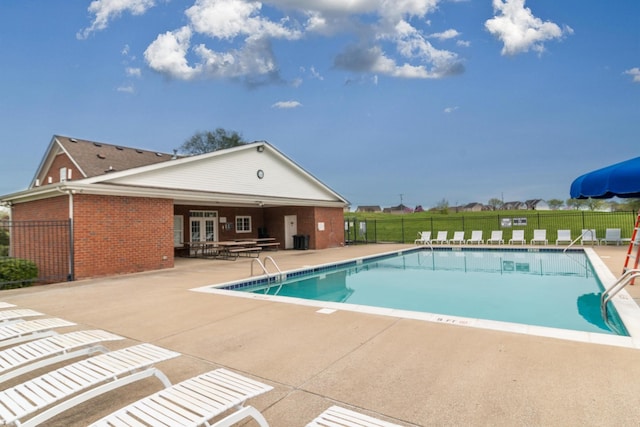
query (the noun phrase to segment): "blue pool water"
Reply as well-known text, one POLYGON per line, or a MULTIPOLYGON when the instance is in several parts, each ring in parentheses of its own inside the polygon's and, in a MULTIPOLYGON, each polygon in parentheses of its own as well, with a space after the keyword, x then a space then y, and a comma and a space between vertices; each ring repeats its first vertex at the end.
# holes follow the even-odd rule
MULTIPOLYGON (((318 269, 315 273, 305 273, 281 283, 259 284, 238 289, 247 292, 406 310, 517 323, 615 335, 600 317, 600 298, 602 287, 584 252, 529 251, 467 250, 421 250, 396 256, 388 256, 349 265, 318 269)), ((620 322, 615 328, 626 334, 620 322)))

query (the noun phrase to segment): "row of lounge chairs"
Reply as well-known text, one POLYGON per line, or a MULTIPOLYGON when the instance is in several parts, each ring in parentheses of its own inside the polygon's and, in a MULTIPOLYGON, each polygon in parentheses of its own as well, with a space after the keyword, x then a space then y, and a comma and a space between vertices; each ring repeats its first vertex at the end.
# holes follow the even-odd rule
MULTIPOLYGON (((431 231, 427 231, 419 232, 413 244, 420 245, 447 244, 484 244, 483 230, 473 230, 469 239, 465 239, 464 231, 455 231, 451 239, 448 238, 448 231, 438 231, 437 236, 433 239, 431 231)), ((631 240, 621 238, 621 229, 617 228, 606 228, 605 237, 598 240, 595 229, 583 229, 580 235, 575 240, 579 239, 581 244, 609 244, 614 243, 618 245, 627 242, 631 240)), ((548 245, 547 229, 535 229, 533 232, 533 238, 528 242, 533 245, 538 244, 548 245)), ((557 230, 556 246, 562 243, 571 244, 574 240, 571 234, 571 230, 557 230)), ((526 244, 524 230, 515 229, 512 233, 512 238, 508 240, 508 244, 526 244)), ((504 244, 503 234, 503 230, 492 230, 491 237, 486 240, 486 244, 504 244)))
MULTIPOLYGON (((72 322, 54 318, 32 319, 44 315, 33 310, 17 309, 11 304, 0 302, 0 403, 0 425, 33 426, 44 425, 54 416, 107 392, 152 376, 158 378, 165 387, 159 391, 118 410, 95 422, 90 426, 230 426, 251 417, 262 427, 268 427, 267 421, 258 410, 245 404, 247 400, 272 390, 271 386, 223 368, 213 370, 173 385, 155 364, 178 357, 180 353, 146 343, 114 350, 104 347, 107 342, 120 340, 124 337, 100 330, 81 330, 59 334, 58 329, 76 325, 72 322), (8 381, 72 359, 76 361, 7 388, 3 386, 8 381)), ((331 406, 311 422, 307 426, 398 426, 337 406, 331 406)))

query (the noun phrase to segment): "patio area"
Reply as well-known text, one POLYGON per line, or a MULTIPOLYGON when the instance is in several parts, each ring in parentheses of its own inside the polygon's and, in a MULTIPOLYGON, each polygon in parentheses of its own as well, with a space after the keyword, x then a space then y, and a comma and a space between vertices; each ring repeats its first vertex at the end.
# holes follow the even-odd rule
MULTIPOLYGON (((112 350, 144 341, 179 352, 183 355, 157 365, 174 383, 221 366, 274 386, 274 390, 248 402, 262 412, 271 426, 303 426, 333 403, 406 426, 433 426, 474 425, 499 426, 636 425, 640 416, 640 363, 639 350, 344 311, 323 314, 313 307, 190 292, 192 288, 250 277, 252 259, 240 258, 235 261, 180 258, 173 269, 4 291, 0 295, 1 300, 78 323, 77 329, 98 328, 126 337, 124 341, 107 344, 112 350)), ((162 388, 154 377, 94 399, 55 418, 48 426, 83 426, 132 401, 162 388)), ((283 271, 405 248, 414 245, 378 244, 319 250, 269 252, 283 271)), ((593 248, 616 277, 620 275, 627 246, 593 248)), ((636 302, 640 301, 640 285, 627 287, 636 302)), ((21 378, 6 386, 25 380, 21 378)))

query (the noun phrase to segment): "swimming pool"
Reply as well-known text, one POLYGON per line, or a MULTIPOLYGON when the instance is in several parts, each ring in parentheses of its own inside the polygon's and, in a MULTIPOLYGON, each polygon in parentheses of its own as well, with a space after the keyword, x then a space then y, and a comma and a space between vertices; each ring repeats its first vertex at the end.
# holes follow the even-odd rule
POLYGON ((508 250, 457 248, 439 248, 432 251, 428 249, 410 250, 295 271, 286 272, 287 279, 281 282, 263 277, 199 291, 239 290, 259 298, 272 298, 281 301, 306 301, 318 306, 361 311, 376 312, 362 307, 374 307, 380 310, 408 316, 471 326, 490 327, 504 328, 517 331, 523 326, 538 328, 541 335, 549 334, 543 330, 550 328, 583 332, 590 334, 628 335, 622 322, 618 322, 613 332, 600 317, 600 296, 603 286, 587 255, 581 250, 564 253, 551 249, 508 250))

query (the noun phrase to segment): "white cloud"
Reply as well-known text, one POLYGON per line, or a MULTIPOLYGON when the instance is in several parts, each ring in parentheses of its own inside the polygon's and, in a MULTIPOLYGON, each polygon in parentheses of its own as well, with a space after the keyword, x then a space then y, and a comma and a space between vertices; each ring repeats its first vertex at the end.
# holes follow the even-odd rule
POLYGON ((310 68, 310 72, 313 78, 320 80, 324 80, 324 78, 313 66, 310 68))
POLYGON ((461 40, 457 40, 456 43, 457 46, 464 47, 469 47, 471 46, 471 42, 469 41, 461 40))
POLYGON ((427 36, 429 38, 435 38, 441 40, 446 40, 450 39, 455 38, 461 35, 457 30, 453 29, 449 29, 443 32, 435 33, 434 33, 427 36))
POLYGON ((625 74, 632 76, 632 81, 635 83, 640 83, 640 68, 636 67, 635 67, 628 70, 624 71, 624 75, 625 74))
POLYGON ((459 109, 459 107, 458 106, 455 106, 451 107, 447 107, 444 109, 444 113, 450 114, 459 109))
POLYGON ((191 67, 188 62, 186 56, 190 44, 190 40, 192 33, 190 28, 186 26, 172 32, 167 32, 158 36, 147 48, 144 53, 144 57, 151 68, 161 73, 166 74, 172 77, 185 80, 191 79, 199 73, 199 67, 191 67))
POLYGON ((301 36, 301 32, 294 28, 287 28, 287 18, 277 22, 273 22, 258 15, 261 10, 262 4, 258 2, 253 2, 242 0, 197 0, 193 7, 188 8, 185 13, 189 19, 194 31, 219 39, 233 39, 238 36, 246 36, 250 38, 259 38, 266 37, 295 40, 301 36))
POLYGON ((272 105, 272 108, 285 109, 289 109, 301 107, 302 105, 300 102, 291 100, 292 101, 281 101, 277 102, 272 105))
MULTIPOLYGON (((187 80, 198 78, 227 78, 238 79, 250 84, 280 83, 278 59, 273 49, 274 41, 296 43, 304 43, 307 37, 339 37, 344 40, 358 40, 348 46, 338 47, 335 53, 334 66, 352 72, 407 78, 439 78, 460 73, 464 68, 458 55, 451 51, 436 49, 426 38, 433 37, 442 40, 459 36, 459 32, 453 29, 427 37, 422 31, 428 21, 427 15, 435 11, 440 0, 271 0, 264 2, 249 0, 192 0, 192 5, 185 10, 186 23, 183 27, 159 34, 143 53, 149 68, 172 78, 187 80)), ((142 14, 155 5, 158 0, 94 0, 88 10, 96 17, 92 25, 78 35, 82 38, 87 37, 91 32, 106 28, 109 22, 126 12, 136 15, 142 14)), ((312 77, 321 80, 322 76, 312 68, 312 77)), ((122 53, 128 55, 128 47, 122 53)))
POLYGON ((568 34, 572 34, 573 30, 567 26, 562 29, 555 23, 548 21, 544 22, 533 15, 530 9, 525 7, 525 0, 493 0, 494 11, 497 15, 485 22, 485 28, 493 35, 503 42, 502 55, 513 55, 533 50, 539 53, 544 52, 544 42, 555 39, 559 39, 568 34))
POLYGON ((134 86, 129 84, 130 85, 125 85, 119 86, 116 90, 119 92, 130 93, 134 93, 135 91, 135 90, 134 86))
POLYGON ((140 68, 128 67, 125 70, 125 71, 128 76, 135 77, 140 77, 141 75, 141 70, 140 68))
POLYGON ((142 15, 150 8, 156 5, 154 0, 93 0, 88 8, 89 13, 95 16, 92 25, 80 31, 75 35, 79 39, 86 39, 92 32, 102 30, 107 28, 109 21, 120 16, 124 12, 128 12, 134 15, 142 15))

